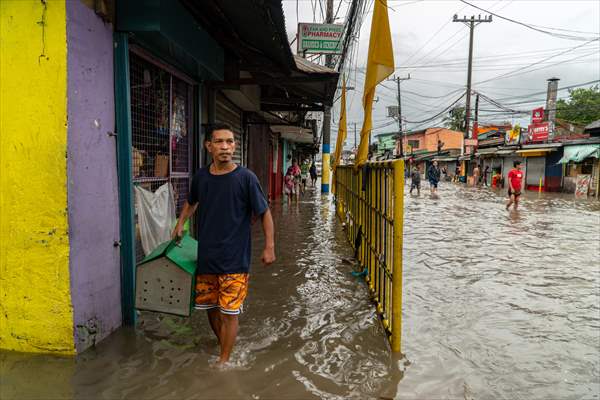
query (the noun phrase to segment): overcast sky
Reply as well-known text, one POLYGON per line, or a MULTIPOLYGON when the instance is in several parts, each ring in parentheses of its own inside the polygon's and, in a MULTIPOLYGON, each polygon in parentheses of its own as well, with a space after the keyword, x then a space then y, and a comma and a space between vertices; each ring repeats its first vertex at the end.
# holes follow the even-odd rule
MULTIPOLYGON (((529 110, 545 104, 545 93, 534 95, 546 91, 548 77, 560 77, 559 88, 600 79, 600 41, 570 40, 538 32, 493 16, 493 22, 480 24, 475 28, 474 47, 473 89, 505 105, 513 102, 509 107, 519 110, 529 110), (537 102, 523 103, 538 98, 537 102)), ((402 99, 403 117, 409 121, 421 121, 437 114, 459 97, 466 87, 469 31, 465 24, 452 22, 453 15, 458 13, 460 17, 487 14, 457 0, 388 0, 395 64, 399 76, 406 77, 409 72, 411 79, 402 83, 402 99), (440 97, 435 99, 421 96, 440 97)), ((508 18, 531 25, 561 29, 550 32, 584 38, 598 38, 600 30, 600 1, 498 0, 466 0, 470 3, 508 18)), ((362 121, 362 97, 372 11, 363 22, 356 53, 349 71, 349 85, 357 88, 348 95, 348 112, 349 132, 345 147, 352 147, 354 139, 352 122, 357 122, 358 132, 362 121)), ((322 22, 321 4, 325 8, 325 0, 283 0, 289 41, 293 41, 297 30, 297 22, 322 22)), ((379 127, 393 120, 387 118, 386 106, 396 104, 396 82, 385 82, 386 87, 378 86, 376 93, 380 100, 374 106, 374 126, 379 127)), ((480 122, 512 121, 527 125, 529 117, 513 117, 495 112, 496 107, 480 101, 480 122)), ((339 112, 339 100, 333 110, 332 147, 335 142, 339 112)), ((343 23, 349 2, 342 0, 337 23, 343 23)), ((409 123, 405 126, 410 129, 440 125, 438 120, 427 124, 409 123)), ((373 135, 396 130, 396 124, 374 130, 373 135)), ((559 97, 568 97, 568 91, 559 91, 559 97)), ((334 0, 334 10, 340 5, 340 0, 334 0)))

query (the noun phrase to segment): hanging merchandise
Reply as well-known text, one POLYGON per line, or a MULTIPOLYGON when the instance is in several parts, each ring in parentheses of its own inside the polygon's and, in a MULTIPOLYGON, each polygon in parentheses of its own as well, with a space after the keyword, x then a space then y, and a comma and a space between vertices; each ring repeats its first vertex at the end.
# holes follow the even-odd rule
POLYGON ((135 194, 136 207, 142 247, 145 255, 149 254, 159 245, 170 239, 171 230, 176 220, 175 205, 171 184, 167 183, 158 188, 154 193, 139 186, 134 186, 135 194))

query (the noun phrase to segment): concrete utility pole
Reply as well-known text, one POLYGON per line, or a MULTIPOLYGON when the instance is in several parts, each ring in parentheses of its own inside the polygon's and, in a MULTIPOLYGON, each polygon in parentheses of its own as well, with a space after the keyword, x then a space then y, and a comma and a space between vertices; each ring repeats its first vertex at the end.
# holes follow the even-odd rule
POLYGON ((546 118, 549 123, 549 138, 553 138, 555 130, 556 110, 557 95, 558 85, 559 78, 554 77, 547 80, 548 82, 547 92, 546 111, 546 118))
POLYGON ((401 82, 410 79, 410 74, 405 78, 395 77, 388 80, 396 81, 397 85, 397 89, 398 111, 398 124, 400 141, 400 145, 399 149, 400 153, 400 157, 403 158, 404 154, 403 153, 403 134, 402 119, 401 96, 401 90, 400 86, 401 82))
POLYGON ((469 138, 469 130, 471 98, 472 69, 473 47, 473 43, 474 29, 477 24, 484 22, 492 22, 492 16, 487 16, 482 19, 480 14, 476 19, 474 15, 469 18, 464 17, 460 20, 456 14, 455 14, 453 18, 453 22, 460 22, 464 23, 469 27, 470 31, 469 51, 468 66, 467 89, 466 95, 465 122, 465 137, 469 138))
MULTIPOLYGON (((322 155, 322 172, 321 193, 329 193, 329 186, 330 176, 329 172, 330 154, 331 119, 331 109, 328 105, 324 107, 323 132, 322 155)), ((333 0, 327 0, 326 7, 326 23, 333 23, 333 0)), ((325 66, 331 68, 333 63, 333 56, 329 54, 325 56, 325 66)))

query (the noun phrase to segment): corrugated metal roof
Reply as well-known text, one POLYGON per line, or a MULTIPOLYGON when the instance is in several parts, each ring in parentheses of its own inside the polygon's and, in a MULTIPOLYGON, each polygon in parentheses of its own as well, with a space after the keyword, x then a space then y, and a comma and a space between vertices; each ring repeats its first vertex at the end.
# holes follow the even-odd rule
POLYGON ((338 74, 335 70, 312 62, 305 59, 297 55, 294 55, 294 59, 297 67, 299 71, 307 73, 317 73, 334 74, 338 74))
POLYGON ((586 125, 584 129, 587 130, 597 129, 600 128, 600 120, 597 120, 590 123, 591 124, 586 125))

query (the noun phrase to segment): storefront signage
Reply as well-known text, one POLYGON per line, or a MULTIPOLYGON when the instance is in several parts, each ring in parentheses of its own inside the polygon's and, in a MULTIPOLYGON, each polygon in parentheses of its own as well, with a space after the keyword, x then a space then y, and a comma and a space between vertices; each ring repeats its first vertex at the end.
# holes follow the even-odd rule
POLYGON ((507 131, 506 134, 506 144, 512 145, 514 144, 518 144, 520 140, 520 137, 521 129, 519 124, 516 124, 512 129, 507 131))
POLYGON ((477 146, 478 144, 478 140, 476 139, 465 139, 464 142, 465 146, 477 146))
POLYGON ((345 25, 333 24, 300 23, 298 26, 298 54, 342 54, 342 36, 345 25))
POLYGON ((540 123, 543 121, 544 115, 544 108, 542 107, 541 107, 534 109, 532 112, 532 122, 533 124, 540 123))
POLYGON ((542 122, 544 123, 530 124, 528 127, 528 141, 538 142, 540 141, 544 141, 548 140, 549 134, 549 126, 548 122, 542 122))

